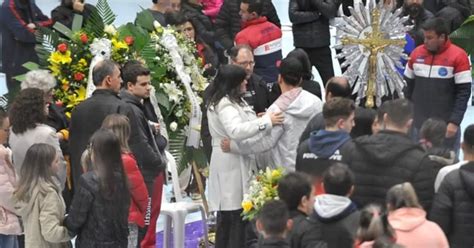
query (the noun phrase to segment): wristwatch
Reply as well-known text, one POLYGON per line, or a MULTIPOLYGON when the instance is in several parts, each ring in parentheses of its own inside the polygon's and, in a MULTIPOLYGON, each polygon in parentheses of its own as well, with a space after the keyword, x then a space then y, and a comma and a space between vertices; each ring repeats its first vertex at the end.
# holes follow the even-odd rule
POLYGON ((259 124, 258 127, 260 131, 262 131, 266 129, 266 124, 259 124))

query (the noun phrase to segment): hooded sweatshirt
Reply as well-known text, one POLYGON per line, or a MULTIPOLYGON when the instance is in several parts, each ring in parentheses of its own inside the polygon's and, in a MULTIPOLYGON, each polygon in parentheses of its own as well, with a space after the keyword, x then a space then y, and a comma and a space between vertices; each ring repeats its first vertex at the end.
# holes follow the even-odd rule
POLYGON ((239 142, 239 149, 241 154, 254 154, 271 149, 271 158, 269 158, 269 165, 285 167, 288 171, 295 171, 295 166, 296 156, 299 139, 307 124, 313 116, 322 111, 323 103, 319 98, 299 87, 298 87, 283 94, 269 107, 268 112, 276 113, 281 112, 284 114, 284 121, 282 125, 274 126, 271 131, 271 135, 268 135, 262 138, 257 136, 255 139, 250 139, 239 142))
POLYGON ((360 215, 355 204, 348 197, 330 194, 323 194, 316 197, 314 207, 314 213, 310 218, 310 222, 319 222, 321 227, 323 240, 327 243, 328 248, 351 247, 354 243, 356 232, 359 222, 359 217, 360 215))
MULTIPOLYGON (((332 160, 347 162, 345 158, 352 148, 352 144, 350 134, 343 130, 335 131, 320 130, 318 131, 312 132, 309 139, 301 143, 297 150, 296 170, 304 172, 309 174, 316 178, 321 177, 325 170, 332 164, 332 160)), ((318 193, 322 191, 318 188, 318 193)))
POLYGON ((389 213, 388 220, 390 224, 396 231, 397 243, 407 248, 445 248, 449 247, 447 239, 441 228, 437 224, 426 219, 426 212, 420 208, 400 208, 389 213))

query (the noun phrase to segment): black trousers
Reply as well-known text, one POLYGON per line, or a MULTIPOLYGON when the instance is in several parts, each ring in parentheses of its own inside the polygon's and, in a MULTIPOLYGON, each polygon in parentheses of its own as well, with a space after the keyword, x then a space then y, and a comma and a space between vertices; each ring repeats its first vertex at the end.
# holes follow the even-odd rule
POLYGON ((313 48, 302 48, 308 55, 312 65, 315 66, 319 73, 322 79, 323 85, 325 86, 327 82, 330 78, 334 76, 334 72, 332 59, 331 54, 331 50, 329 46, 325 47, 313 48))
POLYGON ((242 210, 235 210, 233 211, 218 211, 217 214, 216 233, 216 237, 215 248, 240 248, 244 247, 245 239, 245 222, 243 221, 241 216, 242 210))

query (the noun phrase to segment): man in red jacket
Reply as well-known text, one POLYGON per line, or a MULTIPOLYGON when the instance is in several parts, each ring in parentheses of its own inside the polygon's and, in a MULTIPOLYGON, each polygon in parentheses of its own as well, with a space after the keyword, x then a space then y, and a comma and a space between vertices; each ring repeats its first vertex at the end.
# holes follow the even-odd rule
POLYGON ((281 50, 282 44, 282 33, 280 28, 267 20, 267 17, 261 16, 263 9, 263 0, 243 0, 240 5, 240 14, 242 22, 242 30, 235 36, 235 43, 238 45, 245 44, 250 46, 253 50, 255 62, 255 73, 262 77, 267 83, 271 83, 276 82, 279 74, 277 64, 282 58, 282 54, 281 50))
POLYGON ((471 91, 471 84, 472 80, 470 63, 466 52, 461 48, 451 43, 448 37, 449 31, 444 20, 440 18, 433 18, 425 22, 423 26, 424 38, 424 44, 419 46, 411 53, 410 58, 407 64, 404 75, 407 82, 406 97, 414 103, 414 125, 418 130, 427 118, 438 118, 448 123, 445 142, 447 147, 458 151, 460 146, 460 132, 459 127, 463 119, 467 106, 471 91))

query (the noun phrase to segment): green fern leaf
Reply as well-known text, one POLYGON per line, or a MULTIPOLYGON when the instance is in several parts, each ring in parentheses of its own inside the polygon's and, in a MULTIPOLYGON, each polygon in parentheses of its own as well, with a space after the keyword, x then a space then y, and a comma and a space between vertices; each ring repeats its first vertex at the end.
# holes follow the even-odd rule
POLYGON ((105 25, 112 25, 115 20, 116 16, 111 9, 109 4, 107 0, 99 0, 96 6, 97 9, 100 17, 105 25))

